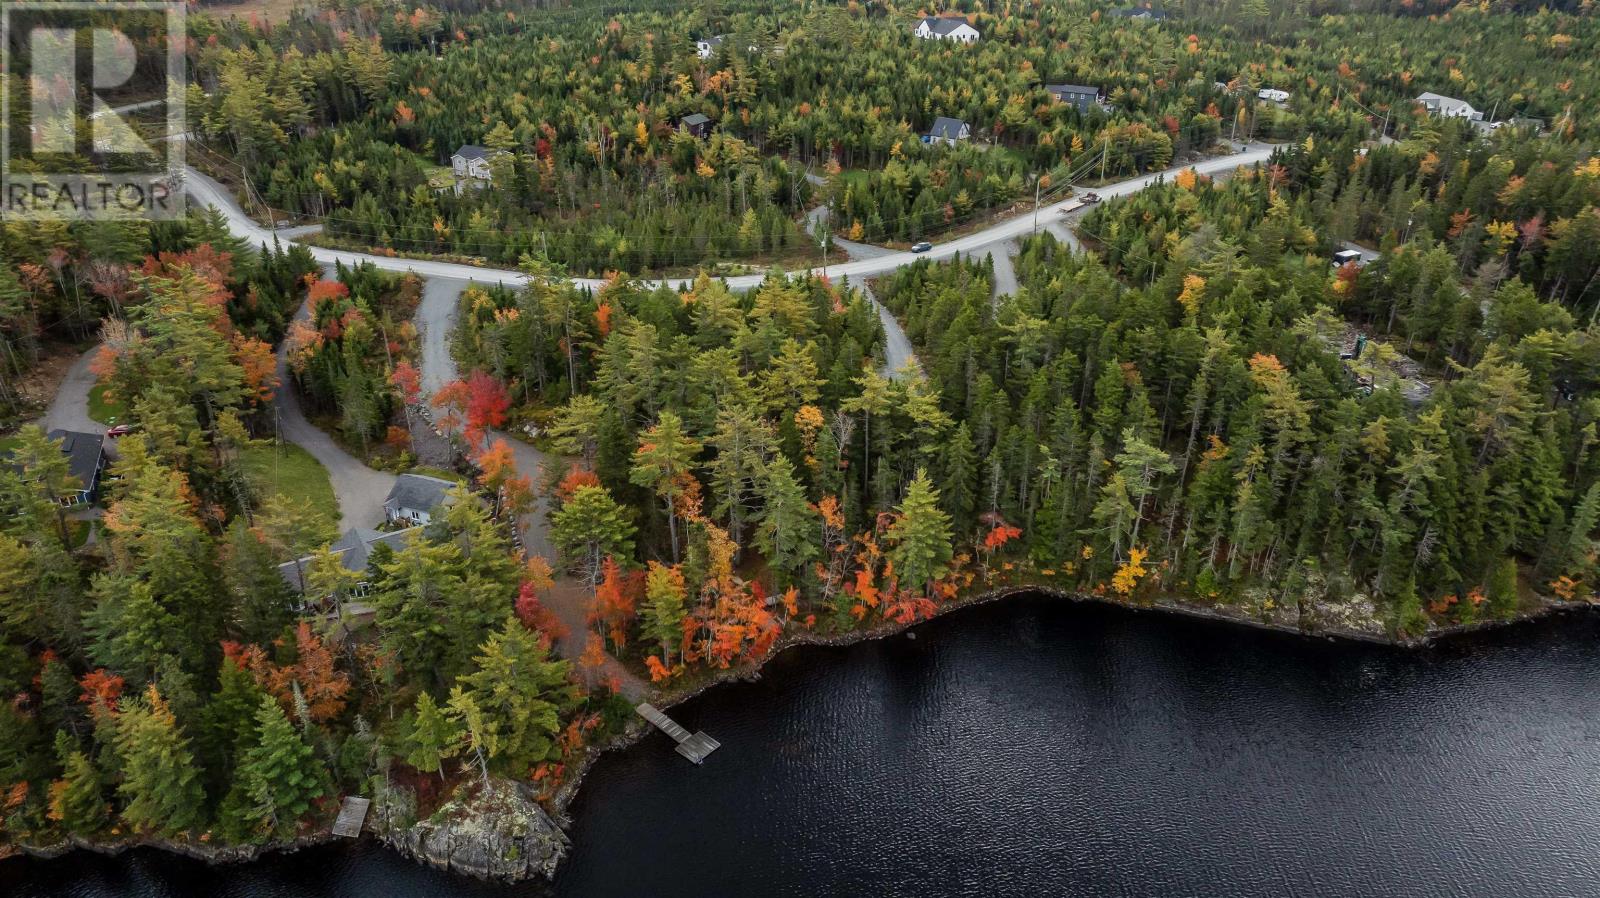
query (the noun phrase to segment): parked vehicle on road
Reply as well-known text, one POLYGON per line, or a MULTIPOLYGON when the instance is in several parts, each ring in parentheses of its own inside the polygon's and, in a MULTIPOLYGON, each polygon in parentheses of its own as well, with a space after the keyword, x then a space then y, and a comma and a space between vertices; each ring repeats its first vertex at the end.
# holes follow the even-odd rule
POLYGON ((911 248, 912 253, 923 253, 931 250, 933 246, 932 242, 922 241, 917 243, 915 243, 911 248))
POLYGON ((134 432, 136 425, 129 423, 124 423, 110 427, 106 432, 106 437, 114 439, 134 432))
POLYGON ((1096 192, 1088 192, 1079 199, 1085 204, 1091 204, 1100 202, 1101 198, 1096 192))

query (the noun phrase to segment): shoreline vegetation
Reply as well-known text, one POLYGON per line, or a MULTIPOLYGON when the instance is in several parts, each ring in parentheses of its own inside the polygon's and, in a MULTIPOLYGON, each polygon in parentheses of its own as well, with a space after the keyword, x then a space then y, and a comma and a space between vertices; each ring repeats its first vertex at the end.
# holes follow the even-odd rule
MULTIPOLYGON (((711 672, 700 680, 651 696, 651 703, 666 712, 718 687, 759 680, 768 664, 789 650, 805 647, 844 647, 900 636, 933 619, 1022 596, 1045 596, 1055 601, 1120 608, 1132 613, 1155 612, 1292 636, 1366 643, 1410 650, 1426 649, 1442 640, 1529 623, 1554 615, 1594 609, 1594 602, 1539 601, 1510 618, 1443 625, 1415 637, 1340 626, 1312 631, 1247 613, 1233 606, 1200 605, 1165 596, 1139 604, 1087 593, 1067 591, 1045 584, 1027 583, 994 586, 941 604, 929 616, 908 622, 884 620, 867 627, 840 632, 796 630, 785 633, 766 656, 750 663, 711 672)), ((217 866, 254 862, 269 854, 288 853, 341 841, 331 833, 330 824, 290 840, 254 845, 227 845, 188 840, 131 835, 114 839, 89 839, 71 835, 52 845, 14 845, 12 857, 25 856, 40 860, 56 860, 78 850, 113 856, 131 850, 150 847, 217 866)), ((546 813, 563 834, 570 824, 569 810, 591 771, 608 754, 633 747, 653 732, 642 718, 606 742, 591 746, 576 768, 547 803, 546 813)), ((489 881, 516 882, 527 877, 494 876, 491 871, 465 869, 450 857, 430 856, 415 842, 407 846, 396 837, 404 837, 405 829, 382 834, 364 833, 362 838, 372 838, 418 863, 489 881)), ((543 870, 551 880, 565 855, 565 848, 543 870)), ((0 852, 0 864, 9 858, 0 852)))

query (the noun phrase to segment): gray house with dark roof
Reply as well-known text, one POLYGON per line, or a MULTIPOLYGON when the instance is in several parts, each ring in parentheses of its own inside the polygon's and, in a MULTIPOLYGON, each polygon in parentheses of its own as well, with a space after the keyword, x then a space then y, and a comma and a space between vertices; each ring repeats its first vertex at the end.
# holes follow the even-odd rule
MULTIPOLYGON (((60 450, 66 458, 69 472, 82 488, 63 493, 56 501, 65 508, 91 504, 97 498, 100 479, 106 465, 103 436, 99 434, 55 429, 47 434, 48 439, 59 444, 60 450)), ((25 479, 29 477, 27 470, 13 463, 13 465, 25 479)))
POLYGON ((971 127, 962 120, 941 116, 936 118, 931 128, 922 138, 923 143, 929 145, 940 143, 952 146, 971 137, 971 127))
POLYGON ((1096 108, 1100 98, 1099 88, 1087 86, 1070 84, 1046 84, 1045 89, 1056 102, 1069 104, 1073 106, 1081 113, 1087 113, 1096 108))
MULTIPOLYGON (((351 528, 329 547, 329 551, 336 555, 345 569, 352 572, 364 574, 367 570, 372 553, 380 545, 386 545, 399 552, 414 534, 412 529, 385 533, 364 528, 351 528)), ((291 589, 299 593, 305 593, 305 580, 313 558, 307 557, 278 565, 278 572, 291 589)), ((368 582, 364 579, 358 583, 354 595, 364 595, 368 587, 368 582)))
POLYGON ((434 512, 449 502, 449 493, 458 485, 453 481, 417 474, 404 474, 399 476, 384 503, 387 521, 424 525, 430 523, 434 512))

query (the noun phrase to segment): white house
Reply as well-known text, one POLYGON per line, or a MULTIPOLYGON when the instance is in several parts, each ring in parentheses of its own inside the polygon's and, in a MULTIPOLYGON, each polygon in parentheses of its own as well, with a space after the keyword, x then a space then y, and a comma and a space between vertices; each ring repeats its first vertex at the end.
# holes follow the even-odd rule
POLYGON ((1263 88, 1258 91, 1258 99, 1278 104, 1286 103, 1289 99, 1289 93, 1283 90, 1270 88, 1263 88))
POLYGON ((384 503, 387 521, 421 525, 431 523, 432 514, 449 500, 449 493, 458 485, 452 481, 418 474, 404 474, 399 476, 384 503))
POLYGON ((968 44, 978 41, 981 35, 964 17, 925 17, 921 19, 914 33, 917 38, 928 40, 952 40, 968 44))
POLYGON ((476 145, 462 145, 451 157, 453 173, 458 181, 468 180, 483 182, 492 182, 491 160, 503 154, 503 151, 492 150, 476 145))
POLYGON ((1416 98, 1416 102, 1426 108, 1431 115, 1448 118, 1463 118, 1480 122, 1484 117, 1482 113, 1464 101, 1430 92, 1424 92, 1416 98))
POLYGON ((709 59, 726 39, 727 35, 716 35, 710 37, 696 40, 696 47, 697 55, 702 59, 709 59))
POLYGON ((941 143, 949 146, 953 146, 971 136, 971 127, 962 120, 941 116, 936 118, 934 123, 927 134, 922 137, 922 143, 929 145, 941 143))

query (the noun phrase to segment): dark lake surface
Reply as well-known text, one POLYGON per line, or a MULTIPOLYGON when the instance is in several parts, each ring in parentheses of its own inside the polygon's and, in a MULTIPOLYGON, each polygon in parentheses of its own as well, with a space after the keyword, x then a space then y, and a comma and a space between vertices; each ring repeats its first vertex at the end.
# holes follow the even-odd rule
POLYGON ((896 638, 851 647, 796 649, 773 661, 761 682, 719 688, 671 712, 685 726, 705 729, 724 745, 700 769, 687 764, 660 733, 596 766, 573 809, 575 849, 553 886, 493 887, 422 869, 370 844, 314 850, 220 870, 153 852, 0 863, 0 895, 100 898, 338 896, 934 896, 1596 896, 1600 882, 1600 616, 1575 614, 1412 651, 1311 639, 1162 615, 1028 598, 954 613, 896 638))

